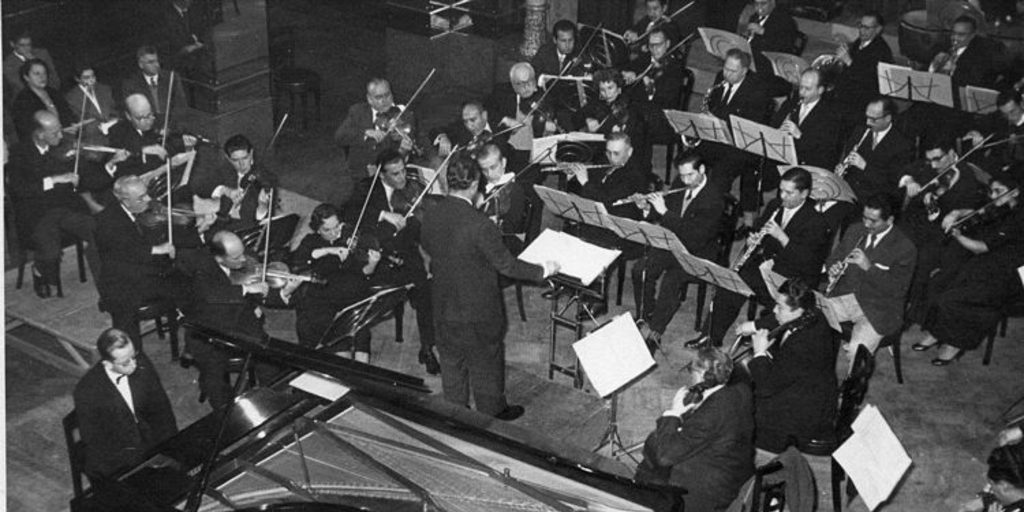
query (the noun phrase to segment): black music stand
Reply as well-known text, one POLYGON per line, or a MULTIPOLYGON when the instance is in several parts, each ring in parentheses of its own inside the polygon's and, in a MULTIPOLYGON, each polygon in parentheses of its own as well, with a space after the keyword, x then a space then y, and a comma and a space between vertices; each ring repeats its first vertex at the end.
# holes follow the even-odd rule
POLYGON ((584 284, 578 279, 560 274, 549 277, 548 281, 553 287, 550 316, 551 320, 551 331, 549 351, 549 362, 548 379, 553 380, 556 371, 562 374, 573 378, 573 387, 581 390, 583 386, 583 371, 577 357, 571 365, 563 365, 557 362, 556 356, 557 342, 557 329, 561 327, 573 330, 575 342, 583 337, 584 323, 587 317, 596 324, 598 323, 592 311, 586 302, 585 298, 591 298, 601 302, 605 299, 604 288, 605 275, 603 274, 589 286, 584 284), (564 296, 570 297, 564 306, 559 307, 560 299, 564 296), (571 317, 565 315, 573 304, 577 305, 571 317))
MULTIPOLYGON (((293 213, 271 217, 270 241, 269 245, 272 256, 277 251, 288 248, 298 225, 300 218, 298 214, 293 213)), ((248 253, 262 257, 263 250, 266 245, 264 239, 267 227, 263 221, 254 226, 239 230, 235 233, 242 239, 248 253)))
MULTIPOLYGON (((354 337, 357 332, 367 327, 386 313, 391 311, 400 303, 406 299, 407 291, 414 285, 411 284, 384 289, 356 303, 349 306, 337 313, 330 327, 324 332, 318 344, 318 348, 328 349, 337 345, 344 340, 354 337)), ((353 357, 355 348, 353 343, 352 349, 353 357)))

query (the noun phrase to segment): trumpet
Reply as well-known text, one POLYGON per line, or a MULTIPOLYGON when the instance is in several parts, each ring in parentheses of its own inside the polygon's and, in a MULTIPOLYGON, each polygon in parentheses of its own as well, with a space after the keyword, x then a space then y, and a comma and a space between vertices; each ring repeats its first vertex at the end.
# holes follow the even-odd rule
POLYGON ((867 235, 865 234, 860 237, 849 254, 841 260, 835 263, 829 271, 828 282, 825 289, 825 296, 829 295, 834 289, 845 273, 849 265, 849 259, 852 255, 854 251, 858 249, 865 239, 867 235))
POLYGON ((768 227, 779 210, 777 209, 768 217, 768 220, 765 224, 753 237, 752 242, 748 243, 744 252, 734 264, 731 270, 738 271, 760 247, 762 241, 768 232, 768 227))
POLYGON ((834 172, 838 177, 843 178, 847 172, 851 164, 850 160, 852 155, 858 152, 861 146, 872 131, 869 127, 864 133, 857 143, 840 163, 835 167, 834 172))
POLYGON ((662 191, 645 194, 636 197, 632 196, 620 199, 614 202, 611 206, 618 206, 633 203, 638 205, 653 198, 658 196, 665 197, 673 194, 687 191, 687 188, 681 188, 668 191, 662 191))

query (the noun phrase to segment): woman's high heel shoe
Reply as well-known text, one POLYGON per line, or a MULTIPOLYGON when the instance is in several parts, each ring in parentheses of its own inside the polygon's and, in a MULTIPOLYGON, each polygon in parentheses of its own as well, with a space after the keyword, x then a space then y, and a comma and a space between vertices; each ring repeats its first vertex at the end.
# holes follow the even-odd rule
POLYGON ((947 366, 960 359, 964 355, 965 351, 964 349, 958 349, 957 353, 951 358, 947 359, 937 357, 931 361, 932 365, 939 367, 947 366))

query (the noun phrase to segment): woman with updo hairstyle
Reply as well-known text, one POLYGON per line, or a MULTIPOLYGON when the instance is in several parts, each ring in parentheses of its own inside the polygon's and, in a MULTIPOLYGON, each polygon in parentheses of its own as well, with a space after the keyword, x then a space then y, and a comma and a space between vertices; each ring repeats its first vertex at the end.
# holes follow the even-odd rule
POLYGON ((11 107, 13 120, 19 141, 30 141, 32 132, 35 126, 33 118, 36 111, 47 110, 59 117, 63 127, 66 128, 78 121, 65 99, 58 91, 49 86, 50 81, 48 67, 44 61, 36 58, 26 60, 19 69, 19 75, 25 87, 14 99, 11 107))
POLYGON ((718 348, 708 347, 698 351, 695 358, 681 370, 686 382, 675 394, 670 407, 656 421, 656 429, 648 436, 643 449, 644 458, 637 469, 635 478, 638 482, 681 487, 687 491, 683 499, 686 510, 715 511, 726 510, 743 484, 754 473, 753 456, 753 403, 750 389, 745 382, 732 379, 733 360, 718 348))

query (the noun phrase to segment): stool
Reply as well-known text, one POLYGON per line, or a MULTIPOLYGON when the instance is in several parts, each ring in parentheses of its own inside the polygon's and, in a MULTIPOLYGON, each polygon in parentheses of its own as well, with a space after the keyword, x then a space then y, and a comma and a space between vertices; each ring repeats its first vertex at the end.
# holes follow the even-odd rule
POLYGON ((312 95, 315 104, 316 120, 320 121, 321 79, 320 74, 305 68, 287 67, 274 72, 275 93, 287 93, 290 107, 289 112, 295 112, 296 97, 301 99, 302 109, 303 129, 308 129, 308 118, 307 113, 309 96, 312 95))
POLYGON ((178 331, 178 311, 176 307, 172 302, 165 300, 161 300, 144 304, 136 311, 135 317, 136 321, 140 323, 146 320, 153 320, 156 325, 156 332, 159 339, 163 339, 166 332, 170 340, 171 350, 171 361, 178 361, 180 356, 179 350, 178 331), (163 322, 166 317, 166 324, 163 322))

